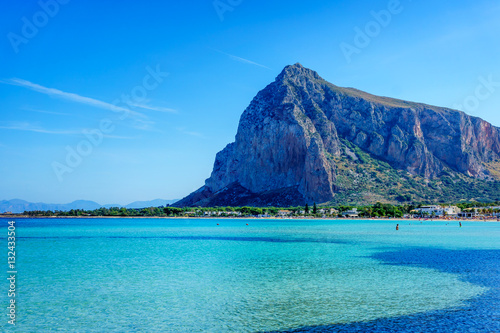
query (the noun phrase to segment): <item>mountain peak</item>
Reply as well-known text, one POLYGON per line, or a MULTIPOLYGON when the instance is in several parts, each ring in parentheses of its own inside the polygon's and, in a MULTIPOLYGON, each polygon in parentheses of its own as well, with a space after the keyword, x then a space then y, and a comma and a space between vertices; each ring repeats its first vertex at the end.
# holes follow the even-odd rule
POLYGON ((299 63, 296 63, 292 65, 287 65, 278 76, 277 79, 279 80, 283 80, 291 78, 302 77, 306 77, 312 79, 321 79, 321 78, 318 74, 318 73, 308 68, 304 67, 299 63))
POLYGON ((287 67, 304 68, 306 67, 303 67, 301 63, 298 62, 296 63, 295 64, 286 66, 287 67))

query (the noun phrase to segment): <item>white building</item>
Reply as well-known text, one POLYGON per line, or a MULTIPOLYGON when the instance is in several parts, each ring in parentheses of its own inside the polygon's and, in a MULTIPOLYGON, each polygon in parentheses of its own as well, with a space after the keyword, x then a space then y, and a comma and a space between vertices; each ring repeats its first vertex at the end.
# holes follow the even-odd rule
POLYGON ((290 216, 291 215, 291 211, 289 210, 280 210, 278 211, 278 215, 279 217, 283 217, 290 216))
POLYGON ((343 216, 350 217, 359 217, 358 211, 357 208, 354 208, 350 210, 343 213, 342 214, 343 216))
POLYGON ((462 211, 459 207, 455 206, 447 206, 449 207, 444 207, 444 211, 446 214, 446 216, 455 217, 457 217, 462 211))
POLYGON ((414 210, 418 214, 422 215, 435 216, 442 216, 444 215, 454 217, 459 216, 457 215, 461 213, 461 209, 455 206, 450 206, 444 207, 437 205, 430 205, 426 206, 423 206, 414 210))
POLYGON ((418 212, 418 213, 422 215, 437 216, 442 216, 443 214, 443 209, 441 206, 435 205, 431 205, 427 206, 423 206, 414 210, 418 212))

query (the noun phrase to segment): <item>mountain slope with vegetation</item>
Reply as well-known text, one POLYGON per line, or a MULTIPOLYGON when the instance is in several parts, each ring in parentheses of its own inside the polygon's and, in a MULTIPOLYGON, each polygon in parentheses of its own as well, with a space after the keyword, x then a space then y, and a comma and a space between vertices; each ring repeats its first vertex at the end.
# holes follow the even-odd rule
POLYGON ((315 72, 298 64, 286 67, 275 81, 259 92, 241 116, 235 141, 217 154, 213 171, 203 187, 175 204, 179 206, 288 206, 309 203, 358 203, 427 201, 431 202, 458 201, 492 201, 500 199, 500 129, 481 119, 455 110, 372 95, 355 89, 338 87, 324 80, 315 72))

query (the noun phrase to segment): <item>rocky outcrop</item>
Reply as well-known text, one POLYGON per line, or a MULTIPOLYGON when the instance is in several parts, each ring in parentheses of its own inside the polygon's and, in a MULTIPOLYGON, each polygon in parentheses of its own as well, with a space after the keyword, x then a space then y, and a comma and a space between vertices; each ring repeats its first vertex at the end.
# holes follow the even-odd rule
POLYGON ((459 111, 372 95, 355 89, 338 87, 325 81, 315 72, 296 64, 284 69, 274 82, 258 93, 241 117, 235 141, 217 154, 212 174, 203 187, 176 204, 180 206, 249 205, 274 205, 283 206, 314 202, 321 203, 331 201, 337 193, 337 183, 336 161, 344 152, 342 140, 347 140, 372 156, 389 163, 393 167, 429 179, 439 177, 444 170, 451 170, 474 178, 487 179, 492 177, 488 164, 497 163, 500 157, 500 133, 498 128, 478 118, 469 116, 459 111))

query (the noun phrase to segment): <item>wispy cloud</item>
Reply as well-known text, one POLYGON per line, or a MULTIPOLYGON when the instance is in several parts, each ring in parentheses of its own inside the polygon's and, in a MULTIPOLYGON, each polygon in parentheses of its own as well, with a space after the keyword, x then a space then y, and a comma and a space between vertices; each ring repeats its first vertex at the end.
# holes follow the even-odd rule
POLYGON ((109 135, 104 135, 105 138, 115 139, 126 140, 132 140, 139 139, 139 137, 135 136, 134 137, 126 136, 109 135))
MULTIPOLYGON (((14 130, 19 131, 25 131, 45 134, 60 135, 74 135, 76 136, 83 135, 85 129, 79 130, 61 130, 47 129, 37 125, 27 122, 6 122, 4 123, 0 123, 0 129, 14 130)), ((109 135, 105 134, 107 135, 102 135, 106 138, 116 139, 120 139, 129 140, 136 139, 139 137, 134 137, 113 135, 109 135)))
POLYGON ((0 123, 0 128, 3 129, 34 132, 47 134, 70 135, 77 135, 82 133, 77 131, 71 130, 54 130, 46 129, 42 127, 26 122, 10 122, 6 123, 0 123))
POLYGON ((225 55, 236 61, 244 63, 253 65, 264 68, 269 70, 273 70, 272 69, 266 66, 250 60, 234 55, 230 54, 220 50, 211 48, 213 50, 220 53, 225 55))
POLYGON ((59 112, 49 111, 41 110, 28 107, 23 107, 22 110, 39 113, 55 115, 69 116, 72 114, 59 112))
POLYGON ((178 113, 178 110, 170 108, 159 107, 155 106, 133 103, 135 104, 131 104, 132 106, 148 110, 156 111, 160 112, 173 113, 178 113))
POLYGON ((6 84, 24 87, 40 93, 72 101, 78 103, 89 105, 95 107, 112 111, 117 112, 124 112, 131 116, 134 116, 140 118, 147 119, 148 117, 141 113, 122 107, 105 102, 95 99, 83 96, 73 93, 65 92, 58 89, 46 87, 29 81, 17 78, 11 78, 13 79, 2 80, 1 82, 6 84))
POLYGON ((201 138, 205 138, 205 136, 201 133, 194 131, 186 130, 185 126, 180 128, 178 128, 178 131, 186 135, 194 136, 197 137, 201 138))
POLYGON ((182 132, 185 134, 198 137, 203 138, 204 138, 204 135, 202 133, 191 131, 184 131, 186 132, 182 132))

